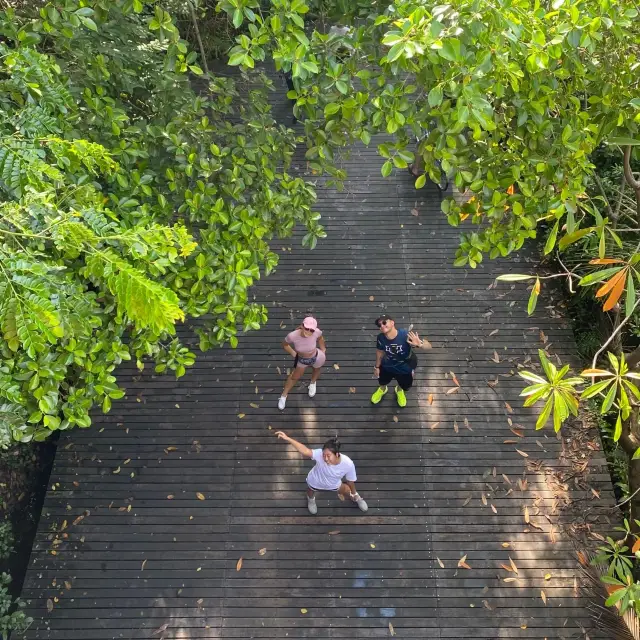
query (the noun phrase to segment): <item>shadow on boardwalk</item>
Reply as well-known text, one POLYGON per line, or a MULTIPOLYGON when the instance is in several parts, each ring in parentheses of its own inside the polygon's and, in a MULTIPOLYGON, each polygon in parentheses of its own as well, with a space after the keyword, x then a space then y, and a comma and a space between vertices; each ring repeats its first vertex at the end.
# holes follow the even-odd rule
POLYGON ((564 444, 550 430, 534 432, 535 415, 522 409, 516 367, 543 346, 569 360, 575 352, 570 331, 553 306, 528 319, 523 287, 491 286, 498 273, 524 266, 492 261, 474 271, 451 268, 458 232, 443 219, 435 186, 416 193, 404 172, 383 180, 375 150, 356 149, 348 162, 349 180, 344 194, 319 188, 319 206, 329 236, 313 253, 300 249, 300 237, 280 243, 281 267, 254 290, 271 310, 268 327, 243 339, 238 350, 205 353, 181 381, 123 368, 120 379, 128 394, 107 416, 97 416, 94 428, 62 437, 23 594, 36 621, 26 637, 61 640, 261 638, 265 639, 442 638, 579 638, 590 625, 584 601, 575 594, 577 566, 562 522, 582 518, 581 529, 605 530, 604 511, 612 502, 609 479, 597 456, 587 476, 579 470, 587 434, 564 444), (272 435, 278 427, 314 446, 337 432, 359 468, 358 488, 371 507, 367 514, 324 494, 316 518, 307 514, 303 480, 310 466, 272 435), (420 356, 421 365, 406 409, 399 409, 390 393, 377 408, 370 405, 376 317, 384 310, 431 341, 435 349, 420 356), (313 400, 298 386, 282 414, 275 407, 289 361, 278 344, 307 311, 317 314, 328 344, 328 364, 313 400), (456 566, 464 555, 470 570, 456 566), (518 572, 504 570, 512 558, 518 572))

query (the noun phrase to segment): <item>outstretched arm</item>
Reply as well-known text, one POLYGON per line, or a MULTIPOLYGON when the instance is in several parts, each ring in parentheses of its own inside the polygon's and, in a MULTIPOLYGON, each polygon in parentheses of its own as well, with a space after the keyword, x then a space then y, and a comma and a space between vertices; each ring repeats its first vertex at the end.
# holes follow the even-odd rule
POLYGON ((313 452, 305 445, 297 441, 290 437, 283 431, 279 431, 274 434, 280 439, 282 439, 290 444, 303 456, 311 459, 313 456, 313 452))
POLYGON ((432 347, 431 343, 426 339, 420 339, 419 335, 414 331, 409 332, 407 342, 408 340, 409 344, 417 348, 427 349, 431 349, 432 347))

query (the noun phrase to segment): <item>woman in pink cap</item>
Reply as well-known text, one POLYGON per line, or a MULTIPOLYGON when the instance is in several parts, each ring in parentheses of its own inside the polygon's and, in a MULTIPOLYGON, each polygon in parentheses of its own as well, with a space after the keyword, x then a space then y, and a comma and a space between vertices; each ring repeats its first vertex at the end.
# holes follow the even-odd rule
POLYGON ((278 409, 284 410, 288 394, 302 376, 308 366, 314 367, 308 393, 310 398, 316 395, 316 383, 320 375, 322 367, 326 359, 326 347, 322 333, 315 318, 308 315, 297 329, 288 334, 282 344, 285 351, 294 357, 294 367, 286 382, 281 396, 278 401, 278 409))

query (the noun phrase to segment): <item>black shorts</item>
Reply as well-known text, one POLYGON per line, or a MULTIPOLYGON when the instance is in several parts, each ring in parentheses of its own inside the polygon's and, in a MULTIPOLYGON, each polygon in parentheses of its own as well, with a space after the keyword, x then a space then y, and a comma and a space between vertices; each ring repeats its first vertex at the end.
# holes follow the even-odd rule
POLYGON ((412 386, 414 377, 413 372, 409 373, 397 373, 389 371, 382 367, 381 366, 378 380, 379 386, 387 386, 394 378, 398 384, 404 391, 408 391, 412 386))

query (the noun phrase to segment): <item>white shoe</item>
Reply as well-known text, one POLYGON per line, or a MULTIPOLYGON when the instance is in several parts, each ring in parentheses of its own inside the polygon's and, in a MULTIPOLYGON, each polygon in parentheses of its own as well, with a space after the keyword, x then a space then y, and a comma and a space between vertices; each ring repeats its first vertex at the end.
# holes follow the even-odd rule
POLYGON ((308 505, 308 509, 311 514, 313 515, 317 514, 317 506, 315 496, 311 498, 307 496, 308 505))
POLYGON ((365 500, 358 494, 356 494, 356 495, 352 497, 352 501, 354 501, 358 506, 361 511, 365 512, 368 510, 368 506, 365 500))
POLYGON ((308 393, 309 397, 313 398, 316 394, 316 384, 315 382, 311 382, 309 385, 308 393))
POLYGON ((286 397, 282 396, 281 396, 278 401, 278 407, 280 410, 284 410, 286 405, 286 397))

